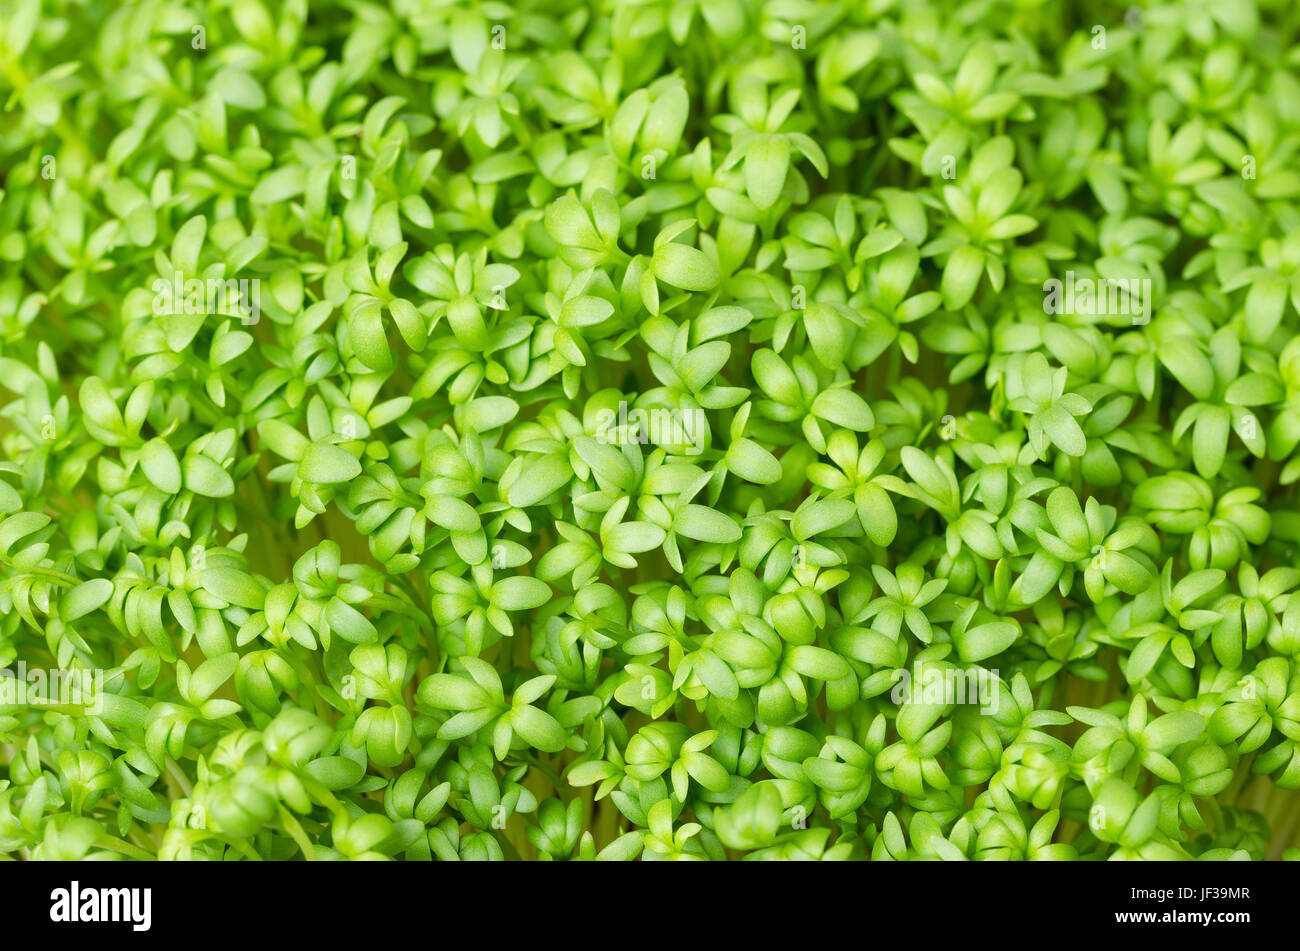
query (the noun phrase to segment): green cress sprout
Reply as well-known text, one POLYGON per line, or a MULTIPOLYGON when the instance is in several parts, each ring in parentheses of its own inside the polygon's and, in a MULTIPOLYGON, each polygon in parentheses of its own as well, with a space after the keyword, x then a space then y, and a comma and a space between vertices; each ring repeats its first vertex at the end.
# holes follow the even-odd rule
POLYGON ((1 0, 0 42, 0 853, 18 859, 780 860, 1273 859, 1300 857, 1300 47, 1289 0, 977 3, 930 0, 481 0, 141 2, 1 0))

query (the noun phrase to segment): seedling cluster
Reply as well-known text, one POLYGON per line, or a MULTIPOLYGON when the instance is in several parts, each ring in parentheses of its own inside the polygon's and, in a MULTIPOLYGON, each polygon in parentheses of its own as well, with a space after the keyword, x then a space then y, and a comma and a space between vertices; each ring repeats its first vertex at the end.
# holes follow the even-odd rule
POLYGON ((1265 859, 1300 855, 1300 359, 1300 23, 1289 0, 1003 3, 908 0, 308 1, 6 0, 0 7, 0 709, 0 853, 23 859, 1265 859))

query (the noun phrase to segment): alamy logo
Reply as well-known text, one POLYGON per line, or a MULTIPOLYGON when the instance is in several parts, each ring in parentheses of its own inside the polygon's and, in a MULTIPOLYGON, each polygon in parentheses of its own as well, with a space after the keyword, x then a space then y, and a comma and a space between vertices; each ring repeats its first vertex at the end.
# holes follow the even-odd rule
POLYGON ((135 932, 148 931, 151 926, 151 889, 147 887, 123 888, 81 888, 79 882, 74 879, 68 888, 56 888, 51 893, 50 921, 58 923, 89 923, 130 922, 135 932))
POLYGON ((708 425, 703 409, 655 407, 649 408, 629 408, 626 402, 620 401, 617 409, 603 409, 596 416, 597 439, 608 444, 652 444, 664 446, 683 447, 686 455, 698 455, 703 452, 708 425))
POLYGON ((104 671, 97 669, 65 669, 47 670, 36 668, 28 669, 25 662, 19 661, 16 673, 8 669, 0 669, 0 705, 79 707, 91 714, 102 713, 104 671))
POLYGON ((1045 314, 1064 314, 1088 316, 1127 316, 1133 318, 1133 324, 1145 325, 1149 323, 1152 303, 1152 283, 1150 279, 1116 279, 1076 277, 1074 271, 1068 270, 1064 282, 1053 277, 1043 282, 1044 298, 1043 309, 1045 314))
POLYGON ((965 670, 954 667, 928 667, 918 660, 911 670, 901 669, 894 671, 895 684, 891 692, 891 698, 895 704, 911 703, 926 704, 979 704, 983 714, 995 713, 998 706, 999 693, 997 689, 998 671, 978 669, 965 670))
POLYGON ((180 270, 173 272, 171 281, 161 277, 154 280, 152 287, 154 295, 152 309, 155 316, 204 315, 219 315, 240 318, 245 325, 257 324, 260 317, 260 279, 228 279, 210 278, 206 280, 195 278, 186 279, 180 270))

